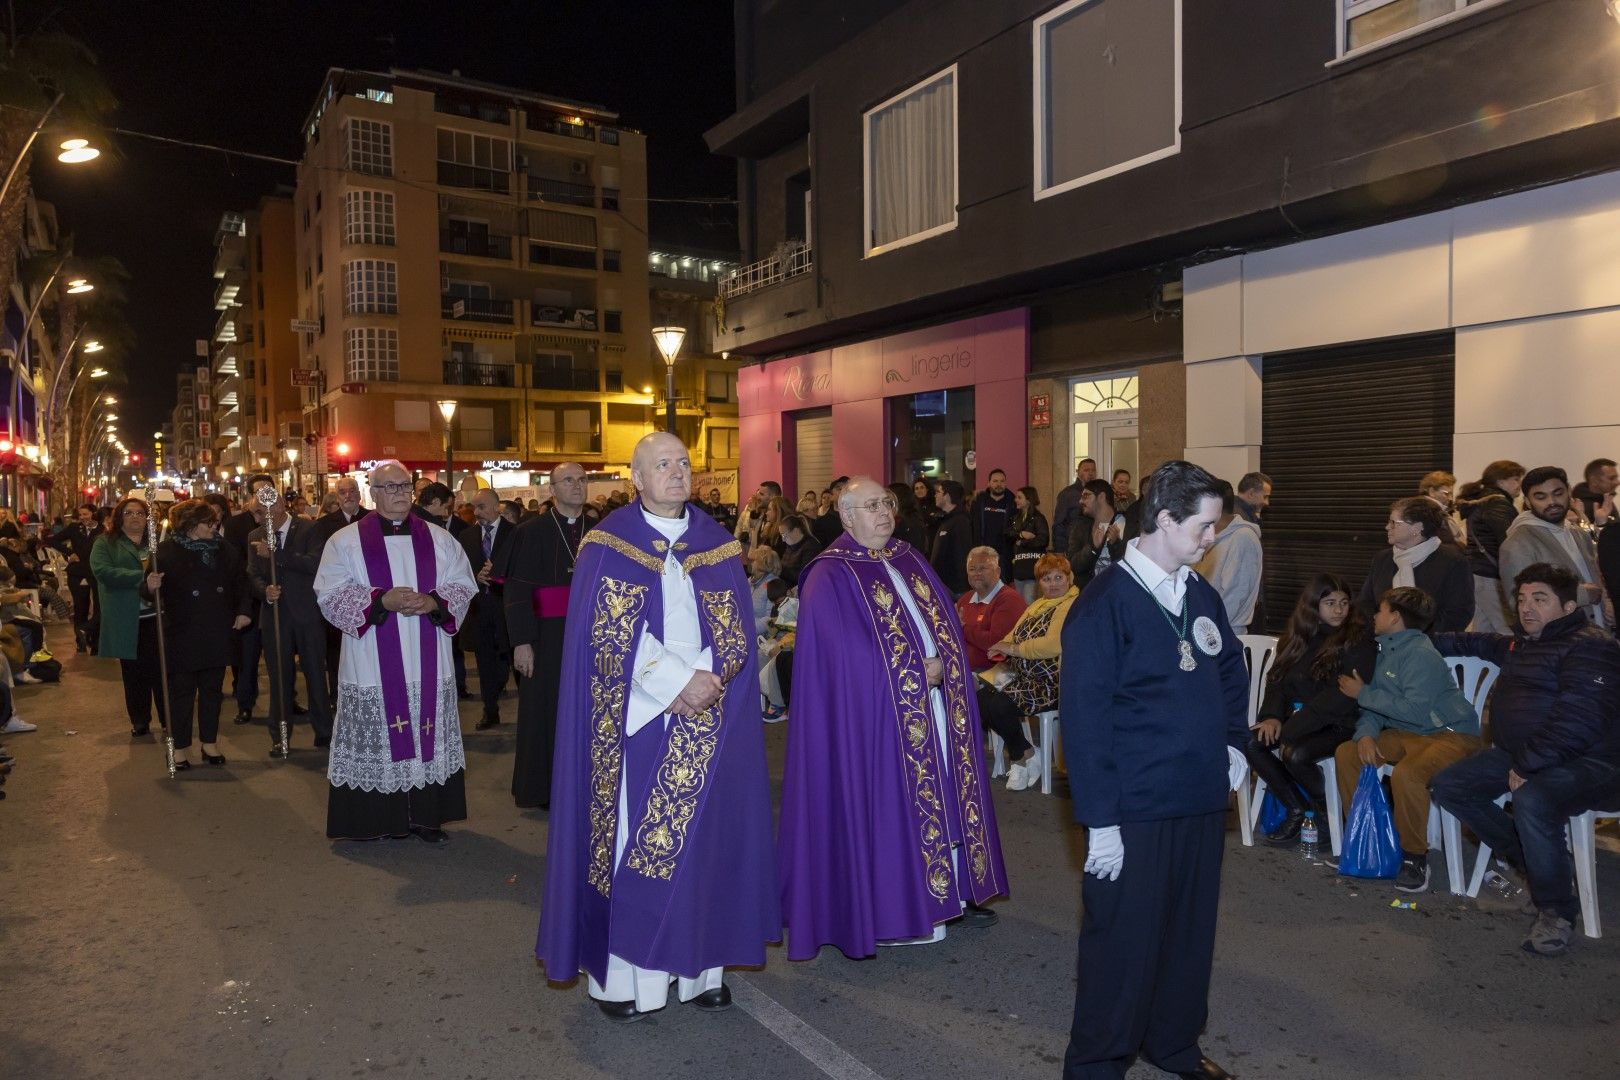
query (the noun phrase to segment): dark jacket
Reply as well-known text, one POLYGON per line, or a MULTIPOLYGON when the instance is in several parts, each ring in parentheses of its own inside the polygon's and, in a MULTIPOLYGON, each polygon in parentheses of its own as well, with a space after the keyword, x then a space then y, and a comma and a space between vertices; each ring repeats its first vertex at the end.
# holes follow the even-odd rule
MULTIPOLYGON (((1474 616, 1474 593, 1470 560, 1458 549, 1443 542, 1436 550, 1414 569, 1415 585, 1434 599, 1436 606, 1435 619, 1430 629, 1437 634, 1465 630, 1474 616)), ((1393 549, 1386 549, 1375 556, 1356 604, 1370 619, 1377 609, 1381 595, 1392 587, 1396 571, 1393 549)))
MULTIPOLYGON (((285 543, 278 543, 274 553, 276 582, 283 590, 281 604, 284 617, 296 619, 301 623, 322 622, 324 618, 318 607, 314 590, 314 579, 320 563, 321 550, 310 543, 317 523, 290 516, 285 543)), ((266 595, 265 590, 271 583, 270 560, 250 553, 247 568, 252 597, 262 602, 266 595)), ((271 611, 269 605, 262 605, 258 615, 261 628, 270 629, 271 611)), ((248 538, 249 542, 266 539, 265 527, 253 529, 248 538)))
POLYGON ((77 562, 70 561, 67 565, 66 575, 69 582, 85 582, 92 579, 89 564, 90 554, 96 539, 103 532, 94 525, 82 527, 75 522, 66 526, 51 537, 49 545, 62 553, 66 557, 77 556, 77 562))
POLYGON ((1007 528, 1016 512, 1014 494, 1005 488, 998 498, 988 488, 979 492, 972 502, 970 515, 975 543, 993 547, 1002 554, 1004 569, 1009 560, 1010 546, 1007 536, 1007 528))
POLYGON ((1117 540, 1099 547, 1092 542, 1094 520, 1088 516, 1077 518, 1069 537, 1069 548, 1067 552, 1076 587, 1082 589, 1094 579, 1096 565, 1102 550, 1107 549, 1113 562, 1117 563, 1123 558, 1128 540, 1123 535, 1117 540))
POLYGON ((1015 514, 1008 524, 1006 538, 1011 559, 1010 571, 1014 580, 1034 580, 1034 567, 1040 556, 1046 552, 1049 541, 1049 530, 1047 520, 1040 510, 1030 506, 1023 514, 1015 514), (1026 531, 1033 533, 1034 539, 1022 540, 1018 534, 1026 531))
POLYGON ((1378 654, 1377 645, 1370 637, 1344 651, 1326 679, 1317 679, 1312 670, 1323 647, 1332 635, 1325 630, 1319 630, 1307 645, 1305 653, 1285 670, 1274 670, 1267 681, 1257 719, 1298 720, 1289 727, 1290 737, 1296 739, 1317 730, 1337 726, 1349 731, 1357 720, 1357 702, 1339 691, 1337 677, 1353 670, 1366 682, 1371 682, 1378 654), (1301 707, 1297 714, 1293 708, 1297 702, 1301 707))
POLYGON ((1472 574, 1493 579, 1499 578, 1498 553, 1501 544, 1518 513, 1506 491, 1496 486, 1485 486, 1476 499, 1458 501, 1458 509, 1467 526, 1468 540, 1467 551, 1472 574))
MULTIPOLYGON (((509 651, 505 629, 504 596, 501 584, 492 577, 489 584, 480 586, 459 626, 458 645, 466 651, 479 647, 478 636, 486 630, 492 630, 496 636, 497 651, 509 651)), ((461 530, 457 538, 466 554, 475 579, 485 560, 482 544, 482 524, 476 521, 461 530)), ((493 533, 490 563, 498 563, 516 528, 503 518, 498 518, 493 533)))
POLYGON ((316 519, 310 537, 311 551, 318 555, 324 548, 325 543, 338 531, 350 524, 358 521, 372 511, 368 508, 361 507, 352 521, 346 517, 341 509, 333 511, 316 519))
POLYGON ((1598 535, 1597 552, 1600 575, 1608 595, 1620 603, 1620 521, 1604 528, 1598 535))
POLYGON ((1073 529, 1081 523, 1080 505, 1083 487, 1079 482, 1075 482, 1060 490, 1055 499, 1052 510, 1051 527, 1051 542, 1052 550, 1058 553, 1065 553, 1068 549, 1073 529))
POLYGON ((1614 638, 1592 625, 1583 610, 1578 610, 1547 625, 1535 641, 1520 633, 1513 636, 1475 633, 1441 634, 1434 639, 1436 648, 1445 656, 1478 656, 1498 665, 1500 672, 1489 702, 1493 743, 1513 756, 1514 770, 1524 777, 1582 756, 1620 764, 1620 647, 1614 638))
MULTIPOLYGON (((218 545, 212 567, 205 565, 202 555, 171 539, 159 544, 157 566, 164 576, 161 591, 168 667, 176 672, 222 668, 238 661, 231 631, 237 615, 251 615, 251 602, 242 560, 232 545, 222 542, 218 545)), ((140 590, 143 597, 151 596, 143 583, 140 590)))
POLYGON ((920 509, 908 511, 902 511, 897 515, 894 538, 905 541, 926 557, 930 549, 930 542, 933 534, 929 526, 932 519, 924 515, 920 509))
POLYGON ((823 550, 821 545, 811 536, 803 536, 797 545, 777 544, 781 567, 779 575, 789 586, 796 587, 801 573, 811 560, 823 550))
POLYGON ((835 507, 829 512, 810 520, 811 533, 819 545, 824 549, 835 541, 844 531, 841 517, 835 507))
POLYGON ((971 526, 965 513, 958 507, 942 516, 936 526, 930 554, 930 564, 953 597, 959 595, 968 589, 965 566, 966 558, 973 545, 971 526))

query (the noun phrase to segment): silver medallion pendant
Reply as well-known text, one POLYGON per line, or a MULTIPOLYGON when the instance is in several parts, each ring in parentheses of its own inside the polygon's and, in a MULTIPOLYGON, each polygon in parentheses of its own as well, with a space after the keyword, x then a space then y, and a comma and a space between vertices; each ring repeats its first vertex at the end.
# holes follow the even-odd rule
POLYGON ((1182 640, 1177 643, 1180 655, 1179 668, 1185 672, 1191 672, 1197 669, 1197 662, 1194 656, 1192 641, 1182 640))

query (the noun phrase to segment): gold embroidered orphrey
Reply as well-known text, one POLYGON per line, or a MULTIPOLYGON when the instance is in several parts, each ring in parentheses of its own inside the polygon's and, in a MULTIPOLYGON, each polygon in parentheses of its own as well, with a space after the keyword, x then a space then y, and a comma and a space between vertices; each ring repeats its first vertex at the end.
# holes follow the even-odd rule
POLYGON ((593 601, 589 641, 593 667, 590 682, 591 710, 589 723, 591 738, 590 860, 586 880, 605 898, 611 891, 618 794, 622 764, 622 730, 626 688, 623 669, 634 641, 635 625, 646 600, 648 587, 604 576, 593 601))
MULTIPOLYGON (((670 716, 664 757, 655 774, 644 815, 625 858, 625 865, 651 879, 667 881, 672 878, 719 742, 724 698, 697 716, 670 716)), ((700 591, 701 610, 707 620, 722 680, 729 682, 745 667, 749 639, 732 590, 700 591)))
POLYGON ((930 894, 941 900, 949 899, 953 879, 950 856, 951 841, 943 821, 937 765, 932 750, 933 723, 926 706, 928 690, 921 660, 902 629, 903 604, 882 581, 874 583, 868 602, 876 621, 881 645, 893 676, 888 681, 899 720, 901 747, 909 775, 912 800, 918 823, 919 849, 923 862, 925 883, 930 894))
MULTIPOLYGON (((631 559, 654 573, 663 574, 665 559, 672 547, 667 540, 657 539, 652 541, 653 546, 660 554, 656 556, 641 549, 620 537, 598 529, 586 533, 580 545, 588 543, 601 544, 631 559)), ((711 549, 685 556, 680 562, 681 569, 689 576, 695 568, 717 565, 742 555, 742 548, 739 542, 733 539, 711 549)), ((686 550, 688 546, 683 540, 672 545, 675 553, 686 550)))
POLYGON ((587 544, 601 544, 631 559, 655 574, 662 574, 664 566, 664 559, 645 552, 619 537, 600 529, 595 529, 587 532, 581 541, 581 549, 587 544))
POLYGON ((989 868, 989 850, 984 820, 980 812, 979 776, 974 753, 978 745, 978 731, 970 726, 965 695, 966 671, 953 628, 946 620, 931 585, 920 575, 915 573, 910 577, 913 592, 930 623, 935 641, 944 656, 946 671, 941 686, 942 696, 946 697, 951 737, 949 742, 956 766, 955 770, 969 864, 976 882, 984 885, 989 868))

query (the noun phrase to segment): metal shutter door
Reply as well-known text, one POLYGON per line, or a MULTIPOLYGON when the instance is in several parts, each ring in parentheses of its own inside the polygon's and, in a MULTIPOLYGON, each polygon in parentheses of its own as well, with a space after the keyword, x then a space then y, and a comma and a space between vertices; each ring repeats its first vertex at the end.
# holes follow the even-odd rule
MULTIPOLYGON (((832 469, 832 420, 829 412, 818 415, 802 416, 795 419, 795 486, 800 492, 813 489, 819 492, 827 488, 834 475, 832 469)), ((788 502, 797 503, 797 495, 791 495, 788 502)))
POLYGON ((1416 493, 1417 482, 1427 471, 1452 468, 1455 359, 1453 334, 1396 339, 1263 358, 1261 470, 1272 478, 1274 504, 1266 511, 1261 531, 1265 556, 1263 608, 1268 632, 1280 633, 1310 575, 1320 571, 1335 572, 1348 582, 1355 598, 1375 554, 1387 547, 1384 530, 1390 502, 1416 493))

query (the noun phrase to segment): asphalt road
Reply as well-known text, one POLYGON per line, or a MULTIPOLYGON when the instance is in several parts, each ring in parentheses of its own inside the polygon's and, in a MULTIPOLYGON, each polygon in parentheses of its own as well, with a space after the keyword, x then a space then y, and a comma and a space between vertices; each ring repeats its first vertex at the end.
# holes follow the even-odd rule
MULTIPOLYGON (((952 931, 941 945, 892 950, 857 964, 828 949, 814 962, 790 965, 775 949, 765 970, 729 974, 740 1007, 712 1016, 678 1004, 629 1028, 605 1023, 579 986, 548 986, 532 958, 546 838, 545 815, 510 806, 511 729, 473 733, 477 703, 465 706, 470 818, 441 849, 411 841, 334 845, 324 839, 325 761, 301 726, 290 761, 270 761, 265 730, 223 725, 228 766, 167 779, 158 743, 130 741, 115 663, 66 654, 63 683, 19 690, 19 711, 41 730, 4 739, 19 760, 0 808, 0 1078, 170 1077, 766 1078, 770 1080, 1058 1077, 1071 1009, 1078 898, 1077 841, 1063 799, 997 789, 996 802, 1013 890, 994 929, 952 931)), ((1611 936, 1580 938, 1562 960, 1533 959, 1518 948, 1528 920, 1484 915, 1438 892, 1420 897, 1417 910, 1392 910, 1388 885, 1348 885, 1286 853, 1242 848, 1230 833, 1206 1052, 1242 1077, 1620 1077, 1620 861, 1611 836, 1598 859, 1611 936)), ((774 775, 779 777, 785 727, 767 730, 774 775)), ((1161 1075, 1139 1064, 1131 1077, 1161 1075)))

